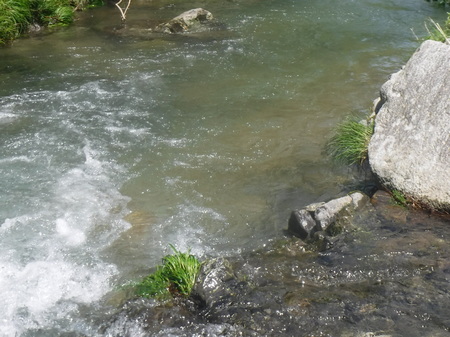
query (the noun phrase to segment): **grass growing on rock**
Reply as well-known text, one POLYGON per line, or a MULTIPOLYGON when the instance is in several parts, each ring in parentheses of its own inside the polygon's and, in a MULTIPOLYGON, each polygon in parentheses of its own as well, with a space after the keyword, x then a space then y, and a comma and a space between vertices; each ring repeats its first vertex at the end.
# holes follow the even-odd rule
POLYGON ((359 121, 353 117, 346 120, 337 126, 334 136, 329 141, 326 147, 327 153, 331 156, 333 160, 341 164, 349 165, 358 164, 362 164, 368 157, 368 146, 374 130, 374 125, 372 120, 370 120, 365 123, 359 121))
POLYGON ((172 245, 170 246, 175 254, 165 256, 162 260, 163 264, 157 267, 156 271, 146 277, 140 282, 134 285, 135 294, 142 297, 163 299, 171 296, 176 297, 180 296, 185 297, 189 296, 195 283, 196 278, 201 266, 200 261, 188 251, 186 254, 179 251, 172 245))
POLYGON ((429 39, 442 42, 449 44, 450 44, 450 13, 448 13, 448 17, 443 26, 431 19, 429 20, 432 24, 432 28, 431 29, 426 25, 429 34, 428 39, 429 39))

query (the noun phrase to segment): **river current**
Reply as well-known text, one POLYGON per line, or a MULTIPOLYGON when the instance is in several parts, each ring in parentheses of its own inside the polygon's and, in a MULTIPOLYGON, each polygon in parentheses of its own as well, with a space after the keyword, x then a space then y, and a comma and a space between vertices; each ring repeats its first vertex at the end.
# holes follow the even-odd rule
POLYGON ((133 1, 125 28, 116 9, 112 5, 83 12, 72 26, 49 30, 15 41, 12 46, 0 49, 0 309, 0 336, 28 336, 95 335, 96 328, 89 317, 106 313, 105 299, 121 285, 144 276, 169 250, 169 243, 200 256, 238 255, 264 246, 271 239, 282 237, 290 210, 315 201, 327 200, 356 182, 352 172, 334 167, 322 152, 334 126, 350 114, 367 115, 382 83, 405 63, 427 33, 424 24, 429 18, 444 19, 445 11, 421 0, 379 0, 343 1, 317 0, 165 1, 137 0, 133 1), (199 7, 212 11, 218 26, 210 31, 178 36, 151 35, 146 30, 189 9, 199 7))

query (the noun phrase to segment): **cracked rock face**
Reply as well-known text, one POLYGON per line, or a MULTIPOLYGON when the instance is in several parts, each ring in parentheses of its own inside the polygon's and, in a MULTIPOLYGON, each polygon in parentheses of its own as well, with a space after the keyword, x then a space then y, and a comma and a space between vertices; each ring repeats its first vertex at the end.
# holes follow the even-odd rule
POLYGON ((433 209, 450 210, 450 46, 439 42, 431 41, 425 41, 413 55, 402 70, 392 75, 390 79, 382 86, 380 95, 381 101, 377 106, 377 113, 375 121, 375 131, 369 145, 369 162, 374 173, 380 178, 381 182, 391 189, 399 190, 412 199, 433 209))

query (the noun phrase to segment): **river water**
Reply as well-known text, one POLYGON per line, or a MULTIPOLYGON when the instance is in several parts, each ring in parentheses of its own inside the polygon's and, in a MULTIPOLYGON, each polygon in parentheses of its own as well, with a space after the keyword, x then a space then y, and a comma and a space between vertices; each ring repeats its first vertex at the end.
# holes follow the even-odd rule
POLYGON ((170 243, 182 250, 190 249, 199 256, 235 255, 262 247, 270 239, 281 238, 291 209, 316 201, 328 199, 356 183, 353 173, 333 166, 323 154, 323 148, 335 125, 349 114, 367 114, 381 84, 408 59, 426 33, 424 23, 429 16, 439 21, 445 17, 445 11, 421 0, 387 0, 333 1, 288 0, 196 1, 134 0, 124 28, 113 5, 82 12, 76 24, 15 41, 12 47, 0 49, 0 292, 0 336, 32 336, 93 335, 96 330, 88 316, 105 311, 104 298, 122 284, 140 278, 168 252, 170 243), (210 10, 217 20, 213 30, 179 36, 153 35, 146 30, 195 6, 210 10))

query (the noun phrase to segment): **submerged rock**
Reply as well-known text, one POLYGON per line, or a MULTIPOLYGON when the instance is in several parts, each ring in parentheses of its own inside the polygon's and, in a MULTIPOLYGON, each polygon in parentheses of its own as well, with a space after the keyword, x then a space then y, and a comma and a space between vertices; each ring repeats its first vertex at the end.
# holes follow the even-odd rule
POLYGON ((222 258, 210 260, 203 264, 200 271, 195 285, 192 291, 193 292, 192 296, 198 301, 201 307, 211 308, 219 306, 222 303, 228 302, 235 292, 233 289, 238 283, 237 278, 228 260, 222 258))
POLYGON ((185 32, 192 29, 192 28, 200 25, 210 21, 213 19, 213 15, 208 11, 202 8, 195 8, 197 9, 192 9, 181 14, 167 22, 159 25, 155 28, 155 32, 172 34, 185 32))
POLYGON ((431 41, 425 41, 413 55, 402 70, 392 75, 390 79, 381 88, 381 100, 376 107, 375 131, 369 145, 369 159, 371 168, 385 186, 393 190, 398 190, 418 203, 423 204, 433 209, 450 211, 450 70, 450 46, 439 42, 431 41))
POLYGON ((316 223, 310 212, 305 209, 301 209, 303 210, 298 210, 292 211, 290 218, 288 222, 288 231, 293 234, 297 236, 303 240, 306 240, 309 236, 311 232, 316 225, 316 223))

